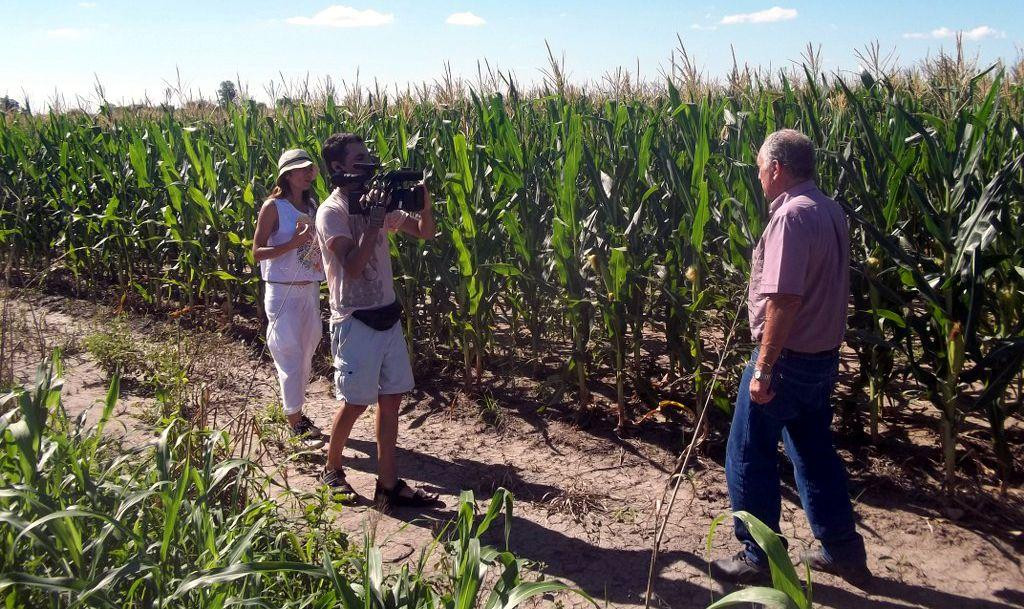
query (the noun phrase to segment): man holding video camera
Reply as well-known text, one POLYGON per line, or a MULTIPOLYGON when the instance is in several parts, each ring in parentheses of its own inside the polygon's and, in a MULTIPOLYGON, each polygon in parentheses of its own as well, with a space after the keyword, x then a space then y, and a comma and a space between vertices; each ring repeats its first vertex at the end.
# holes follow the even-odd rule
POLYGON ((410 360, 401 325, 401 305, 396 301, 387 233, 400 231, 421 239, 433 239, 436 228, 432 214, 430 197, 423 183, 411 188, 399 188, 402 182, 423 176, 407 170, 378 177, 376 162, 359 136, 347 133, 330 135, 321 151, 336 189, 317 210, 316 231, 321 246, 330 299, 331 348, 335 372, 335 392, 342 405, 334 417, 323 481, 344 502, 353 502, 356 496, 343 471, 343 450, 356 420, 370 404, 377 403, 376 430, 379 469, 373 502, 382 510, 403 506, 424 507, 438 503, 437 497, 413 488, 397 477, 395 461, 399 408, 403 394, 415 387, 410 360))

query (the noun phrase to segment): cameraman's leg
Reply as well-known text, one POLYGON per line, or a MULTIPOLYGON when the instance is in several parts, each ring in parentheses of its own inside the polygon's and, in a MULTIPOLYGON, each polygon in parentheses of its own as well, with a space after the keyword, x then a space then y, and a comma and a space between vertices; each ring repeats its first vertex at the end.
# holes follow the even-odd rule
POLYGON ((379 469, 378 475, 379 483, 386 488, 392 489, 398 477, 395 461, 399 419, 399 410, 403 394, 413 390, 414 382, 410 359, 400 323, 396 323, 386 334, 384 356, 381 368, 379 405, 377 415, 377 434, 379 469))
POLYGON ((381 394, 377 414, 377 436, 379 469, 374 499, 380 509, 387 511, 392 507, 404 506, 421 507, 437 506, 440 502, 437 495, 409 485, 400 479, 397 474, 396 457, 399 420, 399 410, 403 394, 381 394))
POLYGON ((381 484, 387 488, 392 488, 397 480, 396 463, 396 451, 399 420, 399 410, 403 394, 381 394, 379 398, 376 420, 376 434, 378 457, 378 478, 381 484))
POLYGON ((328 469, 342 469, 343 463, 343 451, 357 418, 366 410, 367 405, 360 405, 343 402, 341 407, 336 413, 333 420, 328 448, 327 463, 328 469))
POLYGON ((353 318, 331 326, 331 342, 334 368, 335 394, 341 405, 333 420, 328 451, 327 469, 340 469, 343 461, 343 451, 356 420, 364 412, 368 405, 377 401, 378 383, 381 368, 382 350, 377 346, 373 330, 353 318))

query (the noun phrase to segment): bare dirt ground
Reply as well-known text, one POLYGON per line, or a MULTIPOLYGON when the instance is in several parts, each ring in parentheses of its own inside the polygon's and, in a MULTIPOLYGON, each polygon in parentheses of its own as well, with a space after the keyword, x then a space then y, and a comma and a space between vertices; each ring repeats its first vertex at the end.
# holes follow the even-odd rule
MULTIPOLYGON (((642 607, 651 553, 654 511, 683 440, 667 425, 645 424, 625 440, 612 435, 607 424, 583 430, 558 408, 539 413, 529 394, 511 379, 489 378, 487 392, 497 409, 481 408, 482 401, 459 395, 456 382, 439 382, 437 370, 420 373, 421 388, 404 401, 400 434, 399 467, 405 478, 440 494, 447 507, 435 511, 382 516, 368 506, 375 479, 376 461, 372 408, 357 425, 346 455, 349 478, 365 501, 340 513, 337 524, 359 539, 361 530, 372 531, 389 564, 412 558, 454 514, 460 492, 468 488, 482 501, 500 486, 516 495, 511 548, 521 557, 534 561, 544 572, 583 589, 604 606, 642 607)), ((841 452, 851 471, 851 488, 875 579, 862 590, 825 574, 814 574, 813 597, 817 606, 840 608, 867 607, 981 608, 986 609, 1024 607, 1022 491, 1014 489, 1000 499, 993 488, 971 485, 955 502, 944 502, 933 477, 937 469, 933 434, 919 426, 934 423, 934 413, 917 404, 906 413, 920 431, 903 438, 888 437, 880 450, 840 439, 841 452)), ((29 380, 42 353, 58 345, 65 350, 65 405, 71 415, 98 411, 109 381, 79 340, 110 321, 111 310, 80 301, 15 291, 10 303, 6 357, 18 382, 29 380)), ((693 471, 692 486, 685 483, 669 523, 656 570, 654 606, 698 609, 729 591, 707 576, 706 538, 711 521, 729 509, 723 467, 724 438, 712 432, 706 451, 693 471)), ((277 400, 272 364, 251 343, 194 329, 188 334, 195 365, 190 379, 204 386, 213 421, 225 427, 238 418, 243 406, 254 412, 277 400), (253 372, 252 398, 245 400, 253 372)), ((323 454, 302 454, 265 432, 258 457, 278 470, 282 483, 299 493, 314 492, 323 454)), ((128 442, 143 442, 153 436, 150 418, 155 403, 128 385, 123 387, 118 419, 128 442)), ((784 473, 783 529, 794 557, 813 542, 789 473, 784 473)), ((321 376, 311 385, 306 410, 326 430, 336 407, 327 379, 321 376)), ((166 323, 135 316, 129 322, 133 336, 182 337, 166 323)), ((713 539, 712 558, 734 553, 739 547, 726 522, 713 539)), ((565 606, 586 606, 579 597, 558 597, 565 606)))

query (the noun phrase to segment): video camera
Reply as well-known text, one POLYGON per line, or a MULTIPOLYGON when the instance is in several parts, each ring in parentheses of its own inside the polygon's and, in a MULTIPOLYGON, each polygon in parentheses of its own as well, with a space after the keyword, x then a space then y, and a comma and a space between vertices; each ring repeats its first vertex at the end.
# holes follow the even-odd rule
POLYGON ((376 163, 355 163, 354 167, 358 173, 337 172, 331 175, 332 185, 348 190, 352 193, 360 196, 349 202, 349 212, 364 215, 369 214, 369 207, 363 201, 361 196, 376 188, 384 193, 387 201, 386 212, 398 210, 413 213, 422 211, 425 204, 425 187, 419 184, 409 187, 404 185, 410 182, 421 182, 424 177, 424 171, 410 168, 404 168, 379 174, 381 166, 376 163), (357 189, 348 189, 353 184, 359 185, 357 189))

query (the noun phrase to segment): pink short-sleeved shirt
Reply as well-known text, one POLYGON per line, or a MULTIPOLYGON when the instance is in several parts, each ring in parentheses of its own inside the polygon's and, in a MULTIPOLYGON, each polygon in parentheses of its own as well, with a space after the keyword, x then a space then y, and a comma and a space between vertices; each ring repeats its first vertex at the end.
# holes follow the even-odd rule
POLYGON ((812 181, 806 181, 791 188, 775 199, 770 205, 770 219, 753 253, 750 282, 748 288, 748 311, 752 338, 759 343, 764 328, 767 297, 774 294, 798 295, 802 299, 796 320, 784 346, 795 351, 818 352, 839 347, 844 340, 849 294, 849 227, 844 212, 838 203, 824 195, 812 181))

